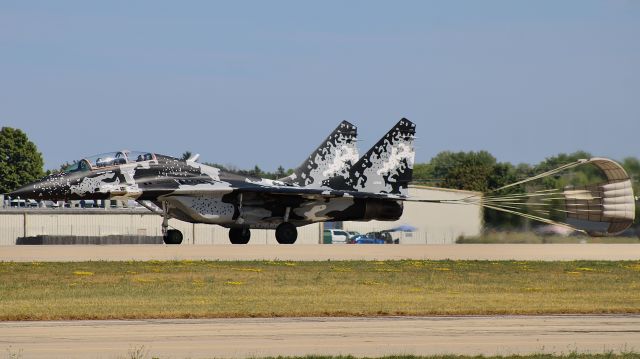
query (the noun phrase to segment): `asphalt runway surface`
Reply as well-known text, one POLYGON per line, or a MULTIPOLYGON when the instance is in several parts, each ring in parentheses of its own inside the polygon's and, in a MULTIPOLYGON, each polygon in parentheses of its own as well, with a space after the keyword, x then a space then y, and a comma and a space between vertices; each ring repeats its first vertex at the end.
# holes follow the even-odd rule
POLYGON ((304 261, 348 260, 399 260, 403 259, 458 260, 529 260, 552 261, 589 260, 640 260, 640 244, 454 244, 452 245, 26 245, 0 246, 0 261, 30 262, 35 261, 87 261, 168 260, 281 260, 304 261))
POLYGON ((568 353, 572 351, 596 353, 640 350, 640 316, 630 315, 580 316, 491 316, 469 317, 390 317, 368 318, 297 318, 169 320, 15 322, 0 322, 0 349, 9 348, 9 352, 22 353, 23 358, 108 358, 127 357, 128 350, 144 348, 149 357, 174 358, 236 358, 310 354, 372 356, 399 354, 429 355, 451 353, 473 355, 477 354, 496 355, 538 353, 568 353))

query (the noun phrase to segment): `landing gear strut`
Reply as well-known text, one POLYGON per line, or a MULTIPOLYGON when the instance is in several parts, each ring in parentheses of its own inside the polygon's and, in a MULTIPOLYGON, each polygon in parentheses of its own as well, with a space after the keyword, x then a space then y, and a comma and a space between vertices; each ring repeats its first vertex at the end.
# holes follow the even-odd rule
POLYGON ((279 244, 292 244, 296 242, 297 236, 297 231, 296 227, 292 224, 288 222, 283 222, 277 227, 275 232, 276 238, 279 244))
POLYGON ((246 227, 242 227, 244 228, 231 228, 229 231, 229 238, 231 243, 234 244, 246 244, 249 242, 251 235, 250 229, 246 227))
POLYGON ((183 237, 182 233, 178 230, 174 229, 168 229, 168 223, 169 217, 166 202, 162 202, 163 217, 162 228, 163 240, 165 244, 181 244, 183 237))

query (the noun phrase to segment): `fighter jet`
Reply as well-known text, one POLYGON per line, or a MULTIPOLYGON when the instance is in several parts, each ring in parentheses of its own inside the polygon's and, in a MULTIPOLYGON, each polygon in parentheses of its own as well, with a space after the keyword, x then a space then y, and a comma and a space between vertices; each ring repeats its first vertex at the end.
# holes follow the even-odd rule
POLYGON ((356 146, 357 128, 346 121, 341 123, 304 162, 289 176, 276 180, 237 175, 196 161, 197 156, 184 160, 151 152, 121 151, 83 158, 75 162, 62 171, 20 188, 9 195, 16 197, 43 200, 106 200, 111 199, 134 200, 163 217, 162 230, 165 244, 181 244, 183 235, 179 230, 169 228, 168 219, 173 218, 192 223, 216 224, 229 228, 229 237, 232 244, 247 244, 251 235, 250 228, 275 229, 276 240, 282 244, 293 244, 297 238, 297 228, 311 223, 327 221, 363 221, 376 220, 391 221, 399 219, 403 211, 403 201, 408 199, 407 190, 412 177, 414 153, 415 124, 403 118, 395 125, 359 160, 356 146))

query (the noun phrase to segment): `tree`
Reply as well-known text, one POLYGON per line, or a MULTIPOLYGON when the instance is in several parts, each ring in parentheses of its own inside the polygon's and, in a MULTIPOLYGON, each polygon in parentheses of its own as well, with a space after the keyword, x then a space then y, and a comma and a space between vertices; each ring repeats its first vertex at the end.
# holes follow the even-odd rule
POLYGON ((429 163, 416 163, 413 168, 413 182, 418 183, 423 183, 438 182, 438 180, 433 174, 433 166, 429 163))
POLYGON ((432 171, 434 177, 442 180, 441 187, 483 192, 487 191, 490 185, 489 179, 492 174, 497 163, 496 159, 489 153, 485 151, 473 152, 455 152, 446 151, 438 154, 431 161, 432 171))
POLYGON ((186 161, 187 160, 192 157, 192 152, 190 151, 186 151, 182 154, 181 159, 186 161))
POLYGON ((263 176, 263 172, 259 166, 257 165, 255 165, 253 169, 248 171, 247 175, 248 174, 250 176, 257 177, 261 177, 263 176))
MULTIPOLYGON (((600 170, 594 166, 588 165, 584 165, 560 172, 555 175, 543 178, 540 182, 542 186, 540 189, 558 189, 563 188, 568 185, 580 186, 605 180, 600 170)), ((534 173, 538 174, 555 169, 559 167, 576 161, 582 159, 588 159, 592 157, 590 153, 583 151, 577 151, 570 154, 561 153, 555 156, 549 157, 544 160, 534 167, 534 173)))
POLYGON ((282 178, 286 176, 287 175, 285 170, 283 166, 280 165, 277 169, 275 175, 276 178, 282 178))
POLYGON ((574 162, 580 159, 588 159, 592 157, 590 153, 583 151, 577 151, 570 154, 562 153, 555 156, 549 157, 544 160, 535 166, 535 172, 539 173, 551 170, 572 162, 574 162))
MULTIPOLYGON (((438 180, 437 185, 441 187, 482 192, 486 192, 506 185, 527 177, 531 170, 530 166, 522 164, 515 167, 510 163, 497 162, 494 156, 485 151, 473 152, 455 152, 445 151, 436 155, 429 164, 418 165, 413 168, 420 168, 420 174, 429 178, 438 180)), ((523 219, 519 216, 487 209, 484 213, 485 224, 490 227, 518 227, 522 225, 523 219)))
POLYGON ((35 144, 29 140, 26 134, 21 130, 8 127, 3 127, 0 131, 0 193, 6 193, 16 189, 21 186, 30 182, 34 181, 43 176, 43 159, 35 144))

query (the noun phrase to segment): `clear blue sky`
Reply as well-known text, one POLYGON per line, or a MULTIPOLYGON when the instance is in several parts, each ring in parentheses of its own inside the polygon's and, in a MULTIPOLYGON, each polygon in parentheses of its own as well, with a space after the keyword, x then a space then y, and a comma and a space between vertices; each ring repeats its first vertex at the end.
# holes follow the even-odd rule
POLYGON ((24 129, 44 154, 47 169, 77 157, 124 148, 179 155, 186 150, 202 153, 202 160, 248 168, 258 164, 265 169, 296 167, 341 120, 348 120, 359 126, 362 153, 403 115, 418 124, 417 161, 426 161, 441 150, 488 150, 502 161, 535 163, 553 154, 581 149, 609 157, 640 156, 640 1, 242 1, 153 1, 0 1, 0 124, 24 129))

